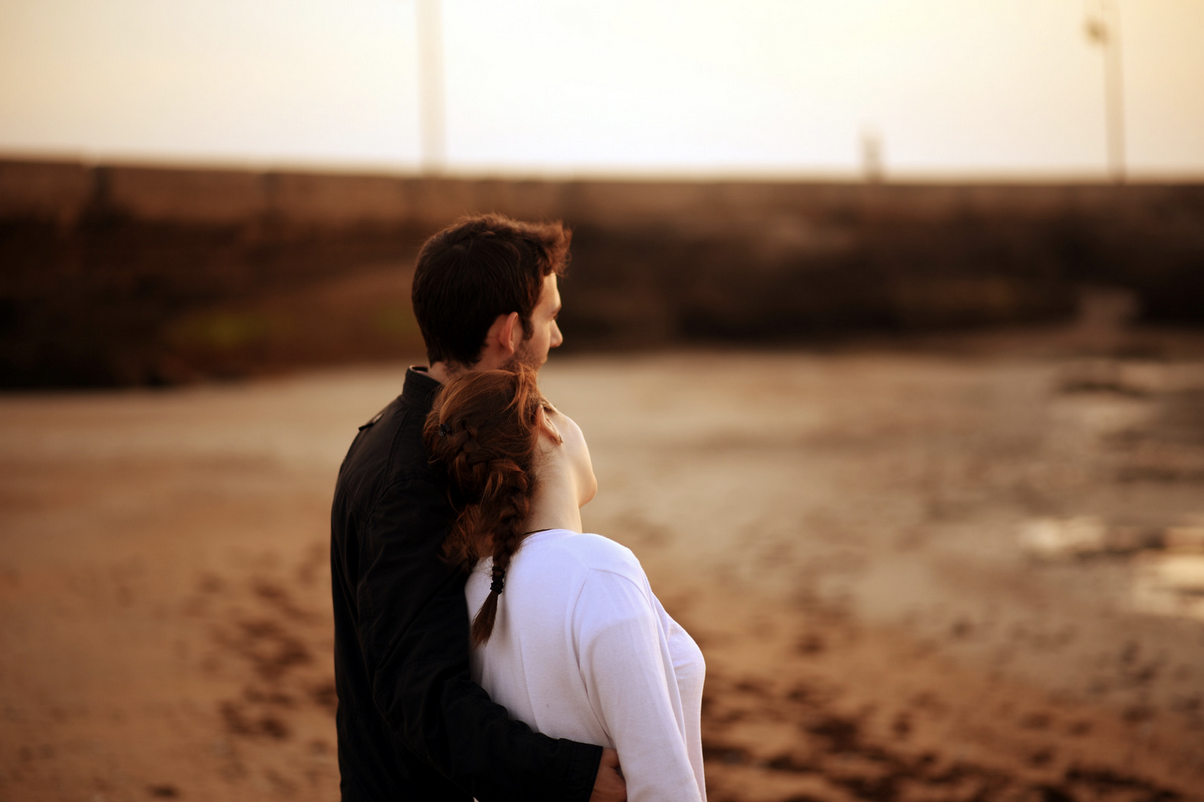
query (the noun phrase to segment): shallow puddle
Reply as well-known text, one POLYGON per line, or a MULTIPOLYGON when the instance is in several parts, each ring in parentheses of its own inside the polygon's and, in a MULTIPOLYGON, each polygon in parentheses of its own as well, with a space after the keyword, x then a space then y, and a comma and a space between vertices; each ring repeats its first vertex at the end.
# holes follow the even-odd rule
POLYGON ((1130 600, 1134 609, 1144 613, 1192 618, 1204 622, 1204 553, 1141 554, 1135 561, 1135 571, 1130 600))

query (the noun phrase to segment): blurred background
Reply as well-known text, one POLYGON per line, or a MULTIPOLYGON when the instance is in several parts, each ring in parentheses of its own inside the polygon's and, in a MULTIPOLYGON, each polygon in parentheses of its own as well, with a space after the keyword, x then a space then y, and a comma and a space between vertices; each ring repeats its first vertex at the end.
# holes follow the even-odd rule
POLYGON ((462 213, 492 210, 530 218, 562 218, 577 231, 566 321, 569 348, 660 345, 686 341, 798 341, 862 331, 900 332, 1069 318, 1083 284, 1122 289, 1143 321, 1200 324, 1204 176, 1204 8, 1198 0, 1013 2, 682 3, 615 2, 603 8, 532 0, 498 6, 452 0, 364 0, 344 9, 325 2, 169 4, 123 0, 102 6, 72 0, 54 4, 8 2, 0 12, 0 372, 8 387, 156 384, 419 351, 403 278, 418 243, 462 213))
POLYGON ((468 212, 563 220, 574 232, 570 273, 562 282, 564 345, 540 374, 543 388, 587 432, 601 488, 584 524, 633 548, 669 611, 697 637, 709 662, 703 726, 710 797, 717 802, 1193 800, 1204 786, 1204 57, 1204 0, 784 0, 732 1, 235 0, 7 0, 0 8, 0 799, 336 799, 327 513, 337 467, 356 429, 399 391, 405 366, 425 359, 408 298, 414 255, 426 237, 468 212))

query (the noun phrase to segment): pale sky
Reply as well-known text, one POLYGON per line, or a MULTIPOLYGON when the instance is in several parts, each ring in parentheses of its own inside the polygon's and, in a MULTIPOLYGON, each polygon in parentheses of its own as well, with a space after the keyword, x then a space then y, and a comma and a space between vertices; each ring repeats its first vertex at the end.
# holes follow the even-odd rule
MULTIPOLYGON (((876 133, 888 179, 1103 179, 1107 171, 1103 49, 1085 35, 1085 19, 1100 10, 1099 0, 488 0, 441 0, 446 171, 466 175, 859 178, 866 133, 876 133)), ((417 0, 7 0, 0 7, 0 156, 35 156, 107 161, 418 172, 423 163, 417 0)), ((1204 0, 1111 0, 1119 15, 1127 170, 1134 179, 1204 180, 1204 0)))

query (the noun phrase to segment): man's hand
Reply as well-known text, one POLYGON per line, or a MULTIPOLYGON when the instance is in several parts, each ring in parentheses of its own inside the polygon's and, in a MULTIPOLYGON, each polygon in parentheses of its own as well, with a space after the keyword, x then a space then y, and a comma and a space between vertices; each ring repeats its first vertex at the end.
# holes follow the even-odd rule
POLYGON ((627 798, 625 782, 622 775, 617 752, 613 749, 604 748, 590 802, 626 802, 627 798))

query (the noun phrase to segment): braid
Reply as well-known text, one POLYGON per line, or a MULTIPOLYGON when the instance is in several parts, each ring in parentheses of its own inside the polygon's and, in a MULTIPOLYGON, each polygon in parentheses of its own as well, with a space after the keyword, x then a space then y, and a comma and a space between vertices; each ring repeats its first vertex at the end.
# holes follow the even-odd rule
POLYGON ((526 491, 528 483, 524 473, 516 476, 515 487, 516 492, 509 495, 499 511, 499 526, 493 531, 493 560, 490 592, 472 624, 471 638, 473 647, 484 643, 491 635, 495 621, 499 597, 503 591, 507 569, 524 536, 521 525, 526 520, 530 505, 530 498, 526 491))
POLYGON ((472 623, 472 645, 484 644, 492 632, 507 570, 520 545, 536 484, 532 470, 538 439, 537 414, 543 400, 537 388, 534 372, 527 367, 513 371, 482 371, 469 373, 449 381, 440 391, 424 428, 424 439, 433 464, 442 464, 449 478, 449 498, 458 515, 443 544, 444 558, 468 571, 483 557, 493 557, 493 580, 488 597, 472 623))

